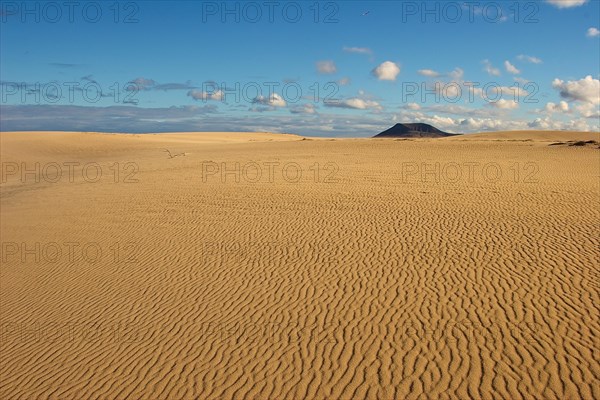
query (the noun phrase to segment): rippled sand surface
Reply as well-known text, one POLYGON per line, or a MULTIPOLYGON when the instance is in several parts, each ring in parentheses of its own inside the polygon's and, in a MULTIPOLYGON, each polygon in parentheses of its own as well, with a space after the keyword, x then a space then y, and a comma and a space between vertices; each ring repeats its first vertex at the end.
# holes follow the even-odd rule
POLYGON ((420 140, 312 139, 289 135, 239 133, 134 135, 44 132, 0 133, 2 176, 0 189, 2 258, 0 270, 0 399, 418 399, 600 399, 600 151, 597 144, 569 145, 569 141, 600 141, 598 133, 522 132, 420 140))

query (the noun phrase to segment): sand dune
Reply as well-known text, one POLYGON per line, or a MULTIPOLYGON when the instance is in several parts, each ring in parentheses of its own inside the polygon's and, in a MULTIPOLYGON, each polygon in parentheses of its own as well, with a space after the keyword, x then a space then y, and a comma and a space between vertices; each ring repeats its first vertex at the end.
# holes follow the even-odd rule
POLYGON ((555 131, 506 131, 504 132, 489 132, 474 134, 469 134, 445 139, 449 140, 527 140, 545 142, 558 141, 581 140, 583 141, 592 140, 600 141, 600 132, 577 132, 555 131))
POLYGON ((0 399, 352 399, 600 399, 600 229, 600 150, 590 147, 548 146, 551 141, 598 140, 598 133, 536 132, 489 133, 440 139, 396 140, 305 140, 293 135, 239 133, 134 135, 45 132, 0 132, 2 179, 0 188, 2 259, 0 274, 0 399), (163 149, 184 155, 170 159, 163 149))

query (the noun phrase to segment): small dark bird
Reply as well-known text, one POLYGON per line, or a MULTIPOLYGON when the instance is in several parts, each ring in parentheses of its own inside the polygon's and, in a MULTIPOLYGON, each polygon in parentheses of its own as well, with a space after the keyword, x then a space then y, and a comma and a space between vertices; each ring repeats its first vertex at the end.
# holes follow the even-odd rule
POLYGON ((369 14, 370 12, 371 11, 367 11, 363 13, 362 16, 365 16, 369 14))
POLYGON ((168 153, 170 159, 175 158, 181 156, 185 156, 189 153, 182 153, 174 154, 174 155, 167 149, 163 149, 163 151, 168 153))

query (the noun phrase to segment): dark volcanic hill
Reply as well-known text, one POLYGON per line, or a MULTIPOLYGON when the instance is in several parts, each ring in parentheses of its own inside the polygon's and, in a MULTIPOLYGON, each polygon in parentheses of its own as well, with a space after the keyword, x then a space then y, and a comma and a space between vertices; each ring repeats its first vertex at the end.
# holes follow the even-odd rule
POLYGON ((389 129, 373 137, 376 138, 433 138, 455 136, 455 134, 444 132, 428 124, 420 123, 412 123, 404 124, 398 123, 389 129))

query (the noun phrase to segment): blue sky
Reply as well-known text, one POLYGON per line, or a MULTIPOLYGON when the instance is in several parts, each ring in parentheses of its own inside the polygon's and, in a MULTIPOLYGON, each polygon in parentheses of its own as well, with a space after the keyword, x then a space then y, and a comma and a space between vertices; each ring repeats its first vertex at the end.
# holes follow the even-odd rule
POLYGON ((270 131, 322 136, 371 136, 398 122, 426 122, 451 132, 463 133, 490 130, 521 129, 600 130, 600 3, 595 0, 514 1, 402 1, 154 2, 80 2, 71 9, 63 2, 2 2, 0 30, 1 130, 74 130, 120 132, 216 131, 270 131))

